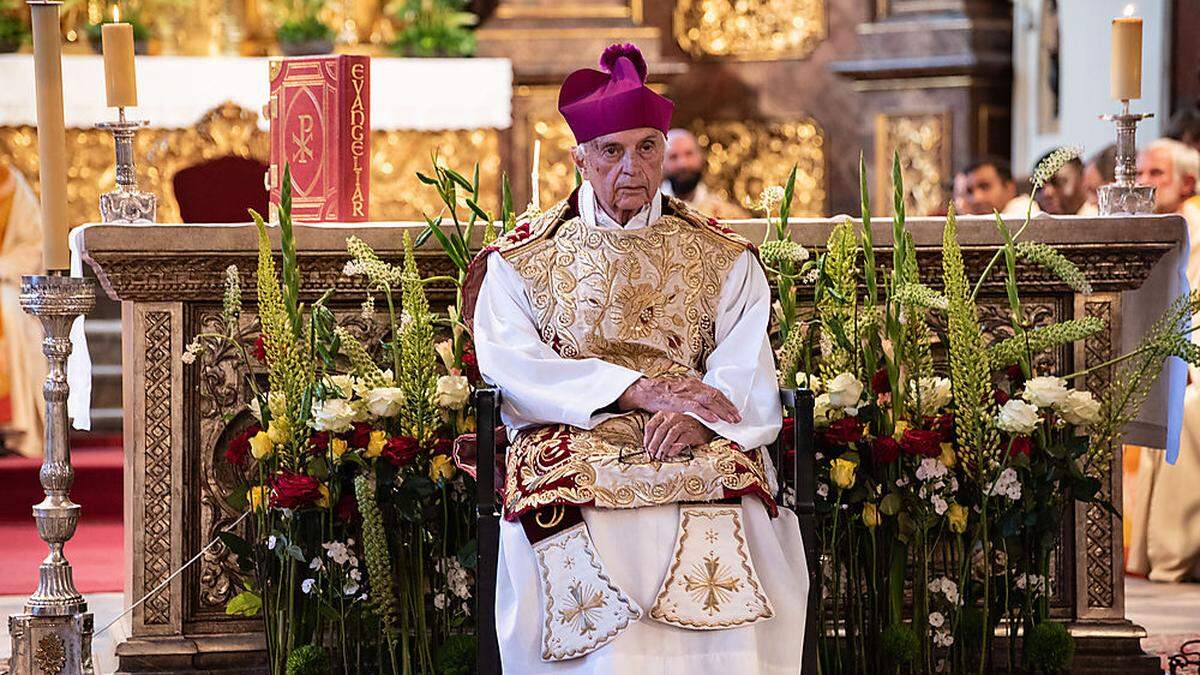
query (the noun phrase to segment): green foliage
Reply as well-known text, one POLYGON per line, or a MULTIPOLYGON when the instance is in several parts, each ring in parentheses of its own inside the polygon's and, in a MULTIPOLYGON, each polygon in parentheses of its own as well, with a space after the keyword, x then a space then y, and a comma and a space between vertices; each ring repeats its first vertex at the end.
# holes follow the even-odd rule
POLYGON ((884 629, 881 639, 881 648, 886 662, 898 667, 913 663, 921 652, 920 638, 910 625, 902 623, 893 623, 884 629))
POLYGON ((323 647, 312 644, 295 647, 287 657, 285 675, 322 675, 331 672, 331 662, 329 654, 323 647))
POLYGON ((390 550, 382 513, 377 499, 375 476, 367 473, 356 476, 354 480, 355 495, 362 518, 362 534, 368 581, 370 589, 368 597, 387 634, 394 636, 399 632, 398 617, 400 610, 393 584, 390 550))
POLYGON ((858 273, 858 246, 853 221, 845 220, 835 225, 828 239, 824 256, 822 278, 826 282, 823 295, 817 303, 816 310, 822 334, 822 351, 821 372, 824 379, 831 379, 841 372, 858 373, 856 359, 859 346, 858 335, 859 326, 856 321, 858 273))
MULTIPOLYGON (((144 42, 150 39, 151 35, 149 27, 141 21, 138 14, 132 12, 121 15, 121 22, 130 23, 135 42, 144 42)), ((111 18, 99 24, 87 24, 85 29, 90 43, 97 46, 101 44, 102 36, 102 26, 106 23, 112 23, 111 18)))
POLYGON ((437 386, 437 358, 434 346, 434 325, 421 277, 417 268, 411 240, 404 234, 405 257, 401 284, 404 313, 397 342, 401 368, 396 372, 398 386, 403 390, 406 403, 399 417, 402 432, 426 444, 440 423, 440 412, 435 401, 437 386))
POLYGON ((1091 292, 1091 287, 1084 274, 1078 267, 1053 247, 1047 244, 1039 242, 1024 241, 1016 244, 1016 254, 1019 259, 1042 266, 1053 273, 1066 285, 1077 292, 1087 294, 1091 292))
POLYGON ((244 590, 236 595, 227 602, 226 607, 226 614, 232 616, 253 617, 258 616, 262 609, 263 602, 261 596, 257 593, 250 590, 244 590))
POLYGON ((1075 649, 1074 639, 1062 623, 1051 621, 1044 621, 1034 627, 1023 643, 1028 663, 1042 673, 1058 673, 1064 671, 1072 661, 1075 649))
POLYGON ((435 667, 439 675, 469 675, 474 672, 477 639, 474 635, 467 635, 459 634, 450 636, 437 652, 435 659, 435 667))
POLYGON ((464 57, 472 55, 475 49, 475 38, 472 29, 479 19, 476 15, 464 10, 467 0, 397 0, 387 7, 400 25, 396 39, 391 48, 400 55, 422 57, 464 57))
MULTIPOLYGON (((16 49, 29 37, 30 28, 20 15, 7 11, 0 11, 0 47, 16 49)), ((0 9, 6 10, 7 6, 0 9)))
POLYGON ((298 18, 286 20, 280 23, 276 31, 276 38, 280 43, 297 44, 312 41, 319 41, 332 40, 334 33, 332 29, 315 16, 306 16, 298 18))
POLYGON ((1004 340, 991 346, 988 350, 988 358, 992 368, 1000 369, 1016 363, 1023 357, 1031 357, 1049 349, 1083 340, 1105 329, 1106 323, 1097 317, 1086 317, 1082 319, 1074 319, 1022 331, 1015 336, 1004 340))

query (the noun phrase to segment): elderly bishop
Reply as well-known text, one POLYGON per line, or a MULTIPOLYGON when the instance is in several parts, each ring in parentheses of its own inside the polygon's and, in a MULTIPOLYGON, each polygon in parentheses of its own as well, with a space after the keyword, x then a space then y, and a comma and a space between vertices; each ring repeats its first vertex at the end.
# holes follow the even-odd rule
POLYGON ((562 86, 558 106, 578 141, 572 155, 584 181, 569 198, 527 221, 480 253, 468 275, 466 305, 483 377, 502 391, 502 415, 511 443, 506 459, 496 613, 503 668, 508 673, 785 674, 799 673, 808 579, 797 520, 773 501, 775 472, 764 449, 780 432, 781 418, 773 356, 767 335, 771 306, 770 288, 751 244, 659 190, 673 103, 645 86, 647 64, 633 45, 613 45, 600 58, 601 69, 572 72, 562 86))

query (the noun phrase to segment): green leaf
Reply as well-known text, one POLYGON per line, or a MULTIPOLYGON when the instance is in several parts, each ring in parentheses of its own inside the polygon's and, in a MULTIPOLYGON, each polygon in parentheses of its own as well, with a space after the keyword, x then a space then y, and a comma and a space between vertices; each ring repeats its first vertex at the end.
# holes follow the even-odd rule
POLYGON ((245 539, 234 533, 226 531, 222 531, 217 534, 218 539, 232 552, 240 559, 242 558, 249 559, 252 557, 252 550, 250 545, 245 539))
POLYGON ((506 232, 515 227, 515 213, 513 209, 513 202, 510 181, 506 173, 502 173, 502 197, 501 210, 503 222, 503 230, 506 232))
POLYGON ((457 172, 447 166, 444 170, 451 180, 461 186, 464 190, 471 191, 474 189, 471 183, 467 181, 467 179, 457 172))
POLYGON ((258 615, 262 608, 262 599, 257 593, 247 590, 239 593, 228 601, 226 605, 226 614, 232 616, 253 617, 258 615))
POLYGON ((291 323, 293 334, 298 340, 303 337, 302 320, 298 304, 299 300, 300 271, 298 263, 291 213, 292 207, 292 183, 289 165, 285 163, 283 181, 281 187, 279 215, 282 261, 283 297, 291 323))
POLYGON ((291 544, 286 547, 286 553, 294 559, 300 562, 304 563, 308 562, 302 550, 298 545, 291 544))
POLYGON ((311 476, 321 481, 325 481, 329 476, 329 471, 326 459, 323 455, 314 455, 307 461, 306 472, 311 476))
POLYGON ((784 198, 780 206, 779 239, 790 238, 788 227, 788 221, 790 216, 790 212, 794 196, 795 185, 797 170, 797 164, 794 164, 789 175, 784 192, 784 198))
POLYGON ((425 184, 435 186, 440 185, 438 181, 418 171, 416 175, 419 181, 425 184))

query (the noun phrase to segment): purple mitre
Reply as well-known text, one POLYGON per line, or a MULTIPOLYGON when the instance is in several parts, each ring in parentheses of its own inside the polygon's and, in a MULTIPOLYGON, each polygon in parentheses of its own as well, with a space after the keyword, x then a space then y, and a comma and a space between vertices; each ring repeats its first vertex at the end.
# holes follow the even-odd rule
POLYGON ((604 135, 620 131, 646 127, 658 129, 665 134, 669 129, 674 105, 672 101, 656 93, 646 86, 647 64, 639 49, 631 44, 616 44, 607 48, 599 60, 602 71, 587 69, 576 70, 565 79, 560 92, 558 107, 574 134, 577 143, 582 143, 604 135))

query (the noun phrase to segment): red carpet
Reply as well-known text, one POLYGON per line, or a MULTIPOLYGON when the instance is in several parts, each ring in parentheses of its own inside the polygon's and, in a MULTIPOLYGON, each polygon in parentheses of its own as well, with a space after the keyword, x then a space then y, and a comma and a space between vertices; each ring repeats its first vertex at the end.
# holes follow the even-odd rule
MULTIPOLYGON (((72 463, 75 469, 75 479, 71 494, 72 500, 82 505, 80 522, 75 535, 64 550, 73 567, 76 587, 83 593, 120 591, 122 587, 123 563, 122 487, 123 453, 118 438, 88 439, 87 445, 77 444, 72 448, 72 463)), ((30 507, 44 498, 38 478, 41 460, 21 457, 0 457, 0 483, 5 487, 0 506, 0 595, 29 595, 36 587, 37 567, 48 553, 47 547, 38 536, 30 507)))

